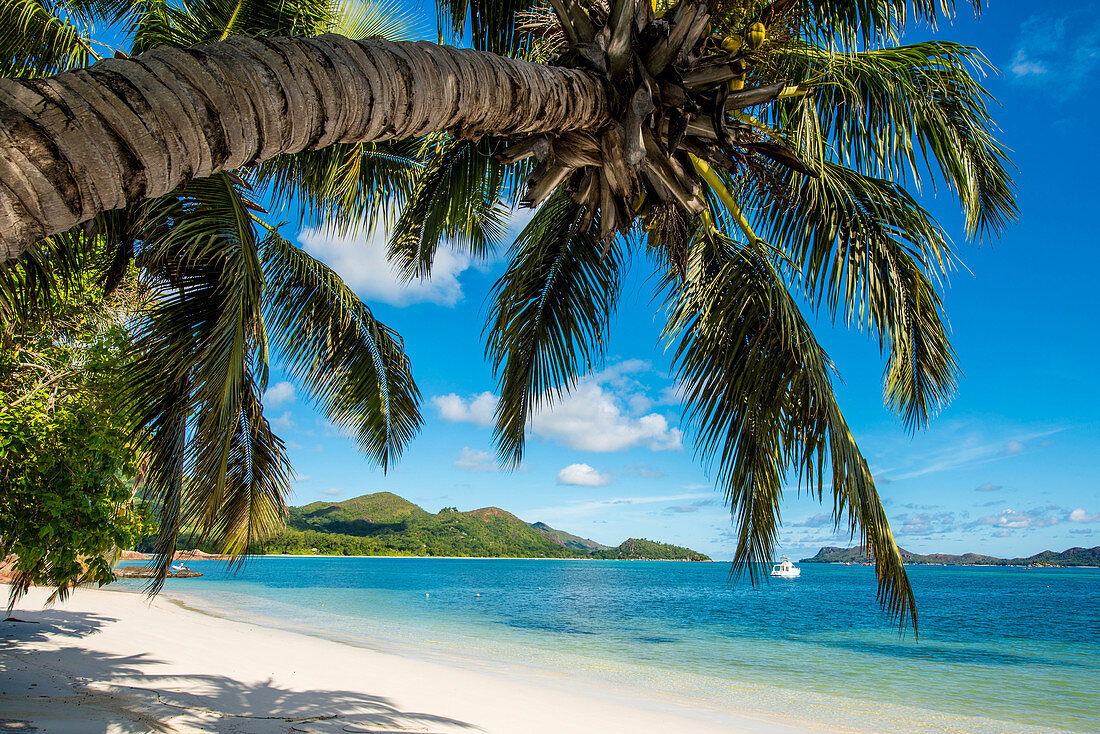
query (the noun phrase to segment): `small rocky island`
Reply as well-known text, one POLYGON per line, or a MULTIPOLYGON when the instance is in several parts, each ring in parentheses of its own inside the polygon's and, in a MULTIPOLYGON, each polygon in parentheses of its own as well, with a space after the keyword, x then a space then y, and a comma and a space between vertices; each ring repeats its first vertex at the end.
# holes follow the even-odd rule
MULTIPOLYGON (((153 578, 157 576, 158 568, 151 566, 128 566, 114 569, 115 576, 121 578, 153 578)), ((168 578, 191 578, 204 576, 201 572, 194 571, 187 569, 181 569, 179 570, 171 570, 167 575, 168 578)))
MULTIPOLYGON (((1090 548, 1074 547, 1059 553, 1047 550, 1029 557, 1003 558, 971 553, 956 555, 939 553, 927 554, 918 554, 899 548, 903 563, 910 565, 975 565, 1041 567, 1093 567, 1100 566, 1100 546, 1090 548)), ((814 557, 801 559, 800 563, 828 563, 854 565, 873 565, 873 559, 864 546, 845 548, 827 546, 820 549, 814 557)))

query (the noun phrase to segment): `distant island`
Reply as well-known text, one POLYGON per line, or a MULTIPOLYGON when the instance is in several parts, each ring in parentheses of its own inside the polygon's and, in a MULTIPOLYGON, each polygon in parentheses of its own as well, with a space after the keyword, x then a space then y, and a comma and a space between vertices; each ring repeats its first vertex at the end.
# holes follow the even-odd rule
MULTIPOLYGON (((464 512, 449 506, 434 514, 391 492, 378 492, 335 503, 321 502, 290 508, 286 530, 248 550, 250 554, 443 556, 523 558, 584 558, 614 560, 654 560, 709 561, 709 557, 691 549, 644 539, 630 538, 614 548, 552 527, 542 522, 528 523, 501 508, 489 507, 464 512)), ((184 536, 181 547, 191 542, 184 536)))
MULTIPOLYGON (((972 553, 957 555, 936 553, 925 555, 913 553, 899 548, 903 562, 910 565, 980 565, 1003 566, 1050 566, 1065 567, 1100 566, 1100 546, 1090 548, 1074 547, 1060 553, 1048 550, 1025 558, 1013 558, 1007 559, 972 553)), ((800 563, 824 563, 869 564, 873 562, 863 546, 844 548, 827 546, 820 549, 814 557, 801 559, 800 563)))

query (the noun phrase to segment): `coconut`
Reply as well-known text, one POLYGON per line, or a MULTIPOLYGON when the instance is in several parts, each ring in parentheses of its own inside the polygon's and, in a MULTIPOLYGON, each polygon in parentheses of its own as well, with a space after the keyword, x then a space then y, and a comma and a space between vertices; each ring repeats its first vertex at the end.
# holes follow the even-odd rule
POLYGON ((764 42, 766 37, 766 28, 763 23, 757 21, 752 24, 749 29, 746 40, 746 45, 751 49, 759 48, 764 42))

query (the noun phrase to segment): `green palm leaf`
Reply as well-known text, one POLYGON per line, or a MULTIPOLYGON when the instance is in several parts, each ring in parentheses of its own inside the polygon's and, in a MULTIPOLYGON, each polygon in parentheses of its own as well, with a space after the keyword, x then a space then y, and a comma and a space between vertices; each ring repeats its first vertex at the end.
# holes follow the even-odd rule
POLYGON ((485 50, 504 55, 515 55, 519 50, 521 38, 516 31, 517 14, 527 10, 537 3, 533 0, 437 0, 438 24, 441 40, 447 36, 451 42, 458 42, 465 37, 468 22, 470 31, 469 37, 473 47, 479 50, 485 50))
POLYGON ((275 208, 287 209, 297 203, 297 213, 301 221, 332 227, 342 233, 361 225, 373 228, 379 224, 388 231, 413 189, 415 177, 422 165, 417 156, 422 144, 414 139, 378 143, 341 144, 318 150, 277 157, 256 168, 250 177, 256 186, 266 188, 275 208))
POLYGON ((756 580, 772 556, 778 536, 785 478, 793 468, 799 486, 820 498, 826 487, 826 468, 830 466, 835 518, 839 526, 847 512, 853 535, 857 532, 875 557, 880 599, 902 625, 909 616, 916 627, 915 600, 867 465, 840 414, 830 382, 832 366, 791 297, 766 248, 737 245, 722 236, 696 237, 694 243, 695 277, 685 282, 671 275, 664 283, 671 302, 666 338, 677 342, 673 365, 685 396, 685 421, 696 428, 698 455, 717 464, 717 481, 726 491, 737 534, 734 570, 756 580))
POLYGON ((476 142, 442 137, 425 143, 425 165, 416 174, 414 187, 392 231, 388 255, 406 278, 429 276, 438 245, 445 239, 477 256, 482 256, 499 245, 505 236, 507 210, 501 201, 505 180, 505 167, 490 155, 491 142, 486 140, 476 142))
MULTIPOLYGON (((924 22, 935 28, 940 18, 949 20, 955 16, 956 0, 808 0, 805 5, 810 21, 810 31, 827 45, 829 41, 842 40, 853 46, 859 41, 866 45, 896 40, 904 30, 909 19, 924 22)), ((769 4, 767 8, 789 8, 800 4, 789 0, 777 0, 769 4)), ((967 4, 972 6, 975 16, 981 12, 981 0, 971 0, 967 4)))
POLYGON ((372 37, 379 38, 395 42, 414 40, 420 37, 422 31, 415 22, 415 16, 409 12, 396 0, 376 0, 372 2, 361 0, 332 0, 331 11, 333 18, 325 31, 338 34, 356 40, 372 37))
POLYGON ((48 5, 40 0, 0 0, 0 76, 12 78, 31 78, 45 76, 69 69, 83 67, 99 57, 94 50, 89 28, 83 23, 74 23, 63 5, 48 5))
POLYGON ((32 321, 34 315, 47 311, 55 300, 51 295, 67 286, 70 281, 93 262, 94 258, 90 252, 91 246, 82 232, 72 232, 47 238, 24 252, 15 263, 0 270, 0 339, 32 321))
POLYGON ((885 377, 886 401, 912 427, 920 427, 954 395, 958 370, 942 314, 942 303, 930 278, 945 277, 953 259, 946 237, 930 215, 900 187, 885 180, 869 178, 835 164, 825 163, 817 179, 788 172, 784 181, 791 187, 786 199, 777 201, 757 190, 747 201, 756 208, 756 221, 771 243, 782 250, 795 278, 813 302, 824 305, 829 312, 878 336, 880 348, 891 356, 885 377))
POLYGON ((263 243, 262 256, 271 290, 267 298, 267 309, 275 341, 286 364, 334 422, 352 431, 362 450, 384 468, 388 468, 417 431, 422 421, 418 406, 420 399, 400 337, 377 319, 333 271, 272 231, 263 243))
POLYGON ((811 80, 813 95, 781 101, 773 108, 777 127, 789 136, 793 148, 812 161, 825 160, 831 152, 839 163, 871 176, 921 185, 922 169, 934 169, 959 197, 966 215, 967 231, 971 238, 999 234, 1015 215, 1014 192, 1006 152, 993 135, 994 125, 986 104, 992 99, 975 77, 989 66, 978 50, 948 42, 927 42, 862 52, 842 53, 795 42, 777 55, 779 74, 796 81, 811 80))
MULTIPOLYGON (((157 549, 164 554, 173 547, 181 527, 189 527, 220 544, 226 553, 241 554, 252 542, 279 527, 289 485, 289 466, 282 444, 271 435, 258 403, 267 376, 267 337, 262 315, 264 280, 248 201, 228 174, 190 182, 178 195, 160 198, 144 208, 138 225, 144 241, 137 263, 157 277, 158 300, 139 326, 136 357, 127 377, 127 393, 138 431, 147 439, 152 460, 148 490, 160 501, 162 530, 157 549)), ((170 555, 160 561, 166 568, 170 555)))
POLYGON ((491 309, 485 331, 487 341, 486 352, 499 379, 500 397, 496 412, 495 437, 503 460, 516 465, 522 459, 525 427, 532 413, 572 387, 578 376, 592 369, 602 359, 608 327, 620 290, 624 253, 619 239, 601 245, 597 238, 598 223, 585 230, 581 225, 585 211, 561 190, 548 199, 517 238, 510 251, 510 266, 493 287, 491 309))

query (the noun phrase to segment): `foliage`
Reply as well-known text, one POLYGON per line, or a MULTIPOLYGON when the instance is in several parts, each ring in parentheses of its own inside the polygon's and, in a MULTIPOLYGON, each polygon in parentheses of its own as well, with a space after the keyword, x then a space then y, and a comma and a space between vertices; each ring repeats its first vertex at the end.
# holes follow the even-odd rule
POLYGON ((0 412, 0 558, 15 554, 12 602, 32 584, 53 585, 62 599, 76 583, 107 583, 112 580, 111 563, 117 550, 128 548, 157 528, 147 507, 134 502, 129 479, 136 473, 135 445, 129 435, 129 419, 113 387, 125 365, 129 337, 119 321, 128 305, 125 292, 107 300, 98 295, 92 276, 85 276, 64 293, 53 293, 51 312, 6 336, 0 355, 0 390, 4 405, 0 412))
MULTIPOLYGON (((279 358, 328 417, 357 438, 364 450, 384 467, 389 466, 420 426, 419 397, 399 335, 380 322, 334 272, 282 238, 256 201, 257 186, 270 191, 277 206, 286 208, 297 199, 332 226, 348 226, 366 216, 386 216, 401 199, 420 144, 397 142, 381 145, 351 145, 281 157, 263 166, 192 181, 169 194, 125 211, 102 214, 87 226, 47 240, 26 253, 15 267, 0 270, 0 325, 10 328, 36 316, 56 289, 65 287, 80 269, 69 265, 79 259, 84 269, 102 273, 102 293, 140 281, 149 297, 126 323, 127 369, 118 373, 118 400, 132 420, 132 438, 145 460, 139 491, 155 505, 160 527, 160 570, 166 573, 179 532, 187 526, 220 551, 238 555, 284 525, 290 470, 284 443, 272 432, 261 403, 272 358, 279 358)), ((376 35, 402 41, 411 35, 408 19, 393 1, 319 0, 259 0, 246 5, 218 0, 175 0, 165 3, 68 0, 45 4, 30 0, 0 0, 0 74, 36 77, 87 65, 99 57, 91 38, 94 28, 113 26, 131 55, 162 45, 185 46, 217 42, 231 35, 268 36, 316 35, 336 31, 352 37, 376 35)))
POLYGON ((336 503, 316 502, 290 510, 290 524, 301 529, 316 529, 332 532, 346 532, 353 535, 363 535, 354 529, 358 526, 401 525, 428 517, 429 513, 413 503, 391 492, 377 492, 336 503))
MULTIPOLYGON (((979 80, 989 65, 976 49, 944 42, 900 43, 907 22, 936 23, 955 15, 954 0, 656 0, 652 2, 439 0, 440 27, 476 48, 605 75, 623 114, 596 136, 585 131, 470 141, 440 130, 420 140, 344 146, 280 157, 257 168, 194 183, 137 211, 101 218, 91 230, 112 243, 112 263, 136 263, 153 285, 157 300, 142 321, 129 394, 153 453, 148 480, 165 523, 159 551, 168 552, 184 524, 237 553, 277 526, 287 487, 284 449, 268 428, 258 401, 273 344, 329 416, 354 432, 365 452, 386 467, 419 427, 418 395, 398 336, 375 320, 334 274, 290 245, 260 219, 250 186, 270 188, 279 207, 299 204, 338 229, 351 229, 364 216, 394 223, 389 255, 407 277, 429 276, 437 246, 447 239, 481 255, 500 243, 503 208, 518 198, 539 209, 509 253, 510 263, 493 291, 484 341, 499 382, 495 436, 503 463, 520 461, 531 412, 548 408, 602 360, 622 275, 636 255, 648 257, 667 317, 665 338, 686 396, 685 423, 694 429, 697 452, 727 496, 737 533, 736 566, 753 576, 775 550, 783 490, 790 479, 820 499, 832 497, 834 520, 875 551, 880 600, 902 623, 915 617, 915 599, 873 479, 835 397, 833 366, 814 336, 806 311, 867 332, 884 358, 883 401, 911 431, 922 427, 951 400, 959 373, 939 292, 957 262, 948 235, 907 189, 943 185, 956 194, 971 241, 998 235, 1016 216, 1011 167, 988 109, 992 100, 979 80), (527 171, 526 195, 516 183, 527 171)), ((231 33, 289 35, 366 28, 341 4, 263 0, 239 15, 239 5, 203 0, 151 4, 111 1, 58 7, 54 22, 36 12, 10 11, 17 30, 0 33, 0 55, 25 77, 88 63, 80 42, 87 15, 125 21, 134 49, 217 41, 231 33), (39 55, 24 40, 51 37, 39 55)), ((65 248, 58 239, 24 264, 62 273, 65 248)), ((420 543, 469 531, 454 518, 424 531, 420 543)), ((0 316, 18 292, 0 279, 0 316)))
MULTIPOLYGON (((689 549, 649 541, 630 539, 617 548, 607 548, 540 523, 529 524, 500 508, 486 508, 465 512, 447 506, 434 515, 392 493, 380 492, 335 503, 317 502, 291 509, 287 529, 250 548, 251 553, 347 555, 403 555, 422 556, 708 560, 705 556, 689 549)), ((191 546, 191 540, 185 536, 178 542, 180 550, 191 546)))
POLYGON ((979 80, 989 66, 978 50, 946 42, 899 43, 907 21, 934 24, 955 14, 955 2, 832 0, 712 0, 705 3, 554 2, 548 7, 518 2, 518 15, 492 14, 466 1, 441 4, 456 32, 475 22, 480 42, 543 62, 585 68, 626 89, 619 134, 627 135, 644 115, 635 149, 645 175, 628 187, 607 157, 607 139, 585 143, 582 132, 511 140, 513 150, 550 149, 527 182, 527 201, 542 204, 512 249, 509 267, 494 289, 484 341, 500 383, 495 435, 502 463, 520 460, 530 413, 551 408, 584 372, 599 366, 619 291, 619 276, 635 253, 646 252, 653 266, 658 299, 667 306, 665 337, 685 399, 685 423, 694 430, 696 451, 726 493, 738 537, 734 565, 754 579, 772 556, 778 536, 783 489, 791 480, 822 500, 830 492, 836 522, 876 550, 880 601, 903 623, 915 613, 915 599, 872 476, 835 398, 833 365, 815 338, 806 309, 868 333, 884 355, 883 400, 910 430, 923 427, 954 395, 958 370, 939 291, 958 261, 947 234, 906 188, 943 184, 957 195, 971 240, 997 236, 1016 215, 1011 167, 989 112, 991 99, 979 80), (664 70, 654 60, 664 40, 691 34, 701 13, 709 16, 699 41, 664 70), (665 167, 644 167, 664 142, 665 167), (628 62, 632 52, 646 60, 645 75, 628 62))
POLYGON ((710 559, 705 555, 684 547, 660 543, 646 539, 629 538, 617 547, 593 552, 592 557, 601 559, 616 560, 676 560, 705 561, 710 559))

